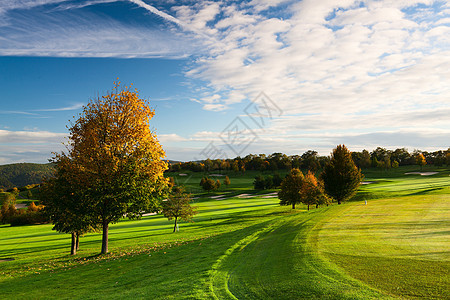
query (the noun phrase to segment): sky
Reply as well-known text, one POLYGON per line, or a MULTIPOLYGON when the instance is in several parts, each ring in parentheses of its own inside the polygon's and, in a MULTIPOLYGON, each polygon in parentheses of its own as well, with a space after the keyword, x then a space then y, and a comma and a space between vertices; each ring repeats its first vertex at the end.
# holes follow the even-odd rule
POLYGON ((52 0, 1 0, 0 6, 0 164, 23 162, 46 163, 54 152, 63 151, 68 135, 67 128, 89 101, 110 91, 117 77, 125 85, 133 84, 142 98, 149 99, 156 113, 150 124, 166 152, 166 158, 174 160, 192 160, 244 156, 250 153, 272 153, 301 154, 308 150, 315 150, 327 156, 336 145, 345 144, 351 151, 372 150, 379 146, 391 149, 402 148, 432 151, 450 148, 450 2, 425 0, 381 0, 377 1, 327 0, 249 0, 245 1, 137 0, 84 0, 74 1, 52 0))

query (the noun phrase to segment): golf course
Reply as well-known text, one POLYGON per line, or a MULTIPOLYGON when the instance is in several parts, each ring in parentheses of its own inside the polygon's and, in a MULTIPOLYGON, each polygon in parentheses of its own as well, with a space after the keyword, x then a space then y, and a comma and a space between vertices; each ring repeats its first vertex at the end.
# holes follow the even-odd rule
POLYGON ((184 185, 195 200, 190 204, 198 210, 192 222, 180 222, 178 231, 173 234, 173 223, 160 214, 144 215, 141 220, 124 219, 110 226, 109 254, 98 255, 102 236, 100 232, 87 234, 80 239, 80 247, 76 256, 70 256, 70 235, 54 231, 51 224, 12 227, 0 224, 0 299, 130 299, 135 298, 158 299, 442 299, 450 299, 450 168, 426 166, 421 174, 416 166, 406 166, 386 171, 372 169, 362 170, 365 178, 356 195, 347 202, 307 210, 303 204, 293 209, 289 206, 280 206, 276 189, 258 191, 253 189, 253 180, 259 173, 255 171, 240 173, 228 171, 213 175, 222 182, 224 174, 229 176, 231 184, 209 193, 200 190, 198 184, 204 173, 197 172, 169 173, 178 185, 184 185))

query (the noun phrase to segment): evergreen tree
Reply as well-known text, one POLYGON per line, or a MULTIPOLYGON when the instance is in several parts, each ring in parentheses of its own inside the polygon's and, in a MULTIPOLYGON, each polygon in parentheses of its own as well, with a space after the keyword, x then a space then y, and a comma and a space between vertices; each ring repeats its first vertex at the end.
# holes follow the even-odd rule
POLYGON ((335 199, 340 204, 353 196, 356 192, 363 178, 363 176, 352 160, 351 152, 347 149, 345 145, 339 145, 333 150, 330 162, 325 166, 320 178, 323 180, 325 192, 331 197, 335 199))

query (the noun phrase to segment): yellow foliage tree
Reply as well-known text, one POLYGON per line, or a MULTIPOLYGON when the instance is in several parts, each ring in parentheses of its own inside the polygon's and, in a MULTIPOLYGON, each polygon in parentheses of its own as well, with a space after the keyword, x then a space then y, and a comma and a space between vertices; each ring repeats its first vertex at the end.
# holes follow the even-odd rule
POLYGON ((422 170, 424 165, 428 164, 427 163, 425 156, 421 153, 418 153, 415 158, 416 158, 416 163, 420 166, 420 170, 422 170))
POLYGON ((311 205, 316 205, 316 209, 320 204, 329 204, 329 199, 325 193, 322 185, 311 171, 308 171, 304 178, 300 194, 301 194, 302 201, 307 207, 309 211, 311 205))
POLYGON ((71 165, 64 168, 75 176, 66 176, 72 180, 76 187, 79 200, 88 207, 89 220, 93 227, 100 227, 103 232, 101 253, 108 253, 108 234, 109 224, 116 222, 125 215, 131 218, 139 218, 143 211, 155 211, 159 209, 160 198, 164 196, 167 186, 167 181, 162 174, 167 168, 167 164, 162 159, 165 153, 158 141, 156 135, 150 128, 150 120, 155 114, 154 110, 150 108, 148 100, 139 98, 138 92, 126 86, 121 87, 119 82, 114 82, 114 89, 106 95, 92 100, 84 107, 83 111, 69 129, 69 142, 67 146, 67 152, 59 154, 54 157, 54 163, 63 162, 71 165))

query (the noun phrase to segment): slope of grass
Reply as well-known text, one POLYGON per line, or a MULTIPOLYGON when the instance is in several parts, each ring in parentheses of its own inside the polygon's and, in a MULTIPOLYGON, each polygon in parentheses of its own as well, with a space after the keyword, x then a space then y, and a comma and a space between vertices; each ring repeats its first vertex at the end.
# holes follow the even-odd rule
MULTIPOLYGON (((69 236, 51 231, 51 225, 15 227, 0 226, 0 258, 14 258, 14 261, 0 261, 0 290, 2 299, 95 298, 210 299, 297 299, 446 298, 450 294, 448 277, 449 263, 449 183, 448 170, 443 169, 440 174, 427 177, 402 174, 407 171, 400 168, 391 173, 375 171, 366 175, 366 179, 377 182, 363 187, 353 201, 340 206, 334 205, 307 212, 303 207, 294 211, 287 207, 278 207, 278 199, 265 197, 213 199, 209 197, 217 194, 234 195, 255 192, 251 190, 254 175, 230 177, 233 186, 229 189, 210 194, 199 193, 194 205, 200 210, 193 223, 182 223, 178 233, 171 234, 173 224, 161 216, 148 216, 139 221, 124 220, 110 227, 110 255, 99 256, 101 234, 89 234, 81 239, 81 249, 76 257, 69 257, 69 236), (372 195, 366 206, 361 195, 372 195), (439 189, 429 189, 428 185, 436 185, 439 189)), ((201 176, 187 179, 187 184, 197 185, 201 176)))

